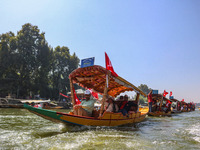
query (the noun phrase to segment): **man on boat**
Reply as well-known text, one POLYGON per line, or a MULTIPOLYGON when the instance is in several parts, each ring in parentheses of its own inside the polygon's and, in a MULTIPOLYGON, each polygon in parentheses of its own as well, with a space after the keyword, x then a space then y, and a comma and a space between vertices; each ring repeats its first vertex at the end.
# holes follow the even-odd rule
POLYGON ((126 116, 127 115, 130 108, 128 102, 128 95, 125 95, 123 100, 120 105, 119 109, 119 113, 120 112, 124 115, 122 116, 126 116), (127 109, 128 106, 128 111, 127 109))
POLYGON ((109 97, 107 101, 106 103, 105 101, 105 111, 108 112, 118 112, 119 108, 118 107, 116 103, 115 105, 113 98, 111 97, 109 97))
POLYGON ((148 95, 148 100, 149 108, 149 112, 152 112, 152 105, 153 101, 152 96, 152 91, 151 89, 148 95))
POLYGON ((92 93, 88 90, 86 90, 85 93, 85 98, 87 99, 83 100, 82 101, 80 105, 75 105, 74 108, 74 113, 75 115, 84 116, 92 116, 92 112, 94 109, 94 103, 97 101, 94 99, 92 99, 91 94, 92 93))

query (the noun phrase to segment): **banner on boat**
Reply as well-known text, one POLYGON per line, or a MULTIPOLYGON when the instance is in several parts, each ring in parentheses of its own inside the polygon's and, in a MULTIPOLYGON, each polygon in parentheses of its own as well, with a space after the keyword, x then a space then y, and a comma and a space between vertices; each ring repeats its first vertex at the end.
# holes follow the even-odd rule
POLYGON ((158 90, 152 90, 152 94, 158 94, 158 90))
POLYGON ((92 66, 94 65, 94 63, 95 57, 91 57, 91 58, 82 59, 81 62, 81 68, 92 66))

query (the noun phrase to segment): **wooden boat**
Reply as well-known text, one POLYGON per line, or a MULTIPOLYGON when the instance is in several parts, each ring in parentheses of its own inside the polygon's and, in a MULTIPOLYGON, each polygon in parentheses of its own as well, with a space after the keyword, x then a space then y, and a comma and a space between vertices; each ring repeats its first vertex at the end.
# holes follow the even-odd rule
POLYGON ((189 102, 191 103, 188 103, 188 110, 191 111, 195 111, 195 104, 193 102, 189 102))
POLYGON ((175 99, 169 99, 172 100, 172 113, 181 113, 181 102, 179 100, 175 99))
POLYGON ((168 113, 161 111, 157 111, 153 112, 148 112, 148 115, 151 116, 157 116, 155 117, 164 116, 171 116, 171 112, 166 112, 168 113))
POLYGON ((19 99, 9 98, 0 98, 0 108, 23 108, 23 103, 22 105, 21 101, 17 100, 19 99))
POLYGON ((12 108, 24 108, 23 105, 24 104, 10 104, 8 105, 12 108))
POLYGON ((188 104, 186 102, 182 101, 181 100, 181 104, 182 108, 181 106, 181 112, 188 112, 189 111, 188 106, 188 104))
POLYGON ((21 100, 22 103, 25 103, 33 106, 34 105, 38 105, 39 104, 41 108, 46 109, 62 109, 63 107, 62 106, 58 106, 58 105, 53 103, 49 100, 21 100))
POLYGON ((170 106, 167 108, 165 108, 166 101, 168 100, 172 102, 172 100, 167 99, 167 98, 160 94, 152 94, 153 103, 152 108, 152 112, 148 112, 148 115, 151 116, 157 116, 155 117, 160 116, 171 116, 171 106, 170 106))
POLYGON ((116 77, 111 74, 111 72, 100 66, 94 65, 96 66, 92 66, 83 68, 79 68, 75 70, 69 75, 72 99, 73 106, 75 103, 74 94, 72 88, 73 90, 73 83, 76 83, 86 88, 91 88, 96 92, 103 95, 102 103, 101 108, 100 110, 94 110, 93 113, 92 117, 80 116, 74 115, 73 112, 67 113, 57 112, 50 110, 48 110, 37 108, 32 107, 25 104, 24 107, 28 109, 30 111, 40 116, 45 118, 56 122, 60 122, 68 124, 72 124, 82 126, 118 126, 122 125, 135 123, 140 122, 144 120, 147 114, 147 112, 143 111, 139 111, 139 107, 137 112, 131 111, 130 111, 128 116, 123 116, 122 113, 118 113, 106 112, 104 110, 104 104, 107 95, 114 97, 118 96, 121 93, 127 91, 134 91, 137 93, 136 100, 139 105, 139 98, 140 94, 144 96, 146 96, 146 94, 129 82, 124 79, 120 77, 116 77))

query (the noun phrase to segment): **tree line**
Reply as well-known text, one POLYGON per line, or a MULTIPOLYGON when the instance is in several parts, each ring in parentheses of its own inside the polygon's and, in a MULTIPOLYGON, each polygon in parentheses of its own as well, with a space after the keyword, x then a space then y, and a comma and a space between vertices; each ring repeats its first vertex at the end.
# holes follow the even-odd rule
MULTIPOLYGON (((138 86, 139 89, 143 91, 146 95, 150 94, 148 93, 153 89, 149 88, 146 84, 142 84, 138 86)), ((141 95, 140 96, 139 98, 140 104, 144 104, 147 103, 145 104, 149 103, 147 101, 147 97, 145 97, 141 95)), ((136 94, 135 97, 134 99, 136 99, 136 94)))
POLYGON ((18 98, 25 98, 28 96, 40 95, 40 97, 53 99, 57 100, 59 97, 59 91, 65 94, 70 90, 70 86, 68 77, 71 72, 78 67, 80 61, 74 52, 72 56, 68 47, 62 46, 64 47, 57 46, 56 48, 52 48, 48 43, 45 38, 45 33, 40 31, 38 27, 28 23, 23 25, 21 30, 17 32, 17 35, 10 31, 11 32, 4 33, 0 35, 0 97, 4 97, 9 94, 15 95, 17 99, 18 98))

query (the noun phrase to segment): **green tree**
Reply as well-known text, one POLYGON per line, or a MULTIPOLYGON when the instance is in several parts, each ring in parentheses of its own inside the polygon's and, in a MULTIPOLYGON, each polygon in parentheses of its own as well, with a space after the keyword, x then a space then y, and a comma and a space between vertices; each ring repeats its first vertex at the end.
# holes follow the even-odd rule
POLYGON ((17 71, 17 65, 16 67, 17 61, 16 47, 17 48, 16 38, 14 34, 15 33, 9 32, 1 35, 0 36, 0 84, 0 94, 6 95, 9 93, 15 93, 15 88, 14 88, 17 83, 17 76, 18 78, 17 71))
POLYGON ((40 33, 40 31, 37 26, 34 26, 29 23, 23 25, 21 30, 17 33, 16 37, 12 32, 5 33, 0 35, 0 95, 6 96, 9 93, 16 94, 18 98, 27 96, 31 93, 36 94, 40 94, 41 97, 52 98, 58 99, 60 92, 66 93, 70 89, 68 76, 72 71, 78 67, 80 61, 76 54, 70 55, 69 48, 64 46, 62 47, 58 46, 54 49, 49 46, 45 38, 45 32, 40 33))
POLYGON ((69 84, 69 80, 68 77, 72 70, 76 69, 77 68, 80 61, 78 57, 75 54, 75 52, 71 57, 69 50, 69 48, 64 46, 63 47, 57 46, 54 51, 54 55, 52 67, 53 68, 52 74, 53 72, 52 84, 54 85, 52 85, 54 92, 54 97, 57 99, 59 95, 59 92, 66 93, 68 92, 70 88, 69 84))
POLYGON ((151 88, 149 88, 146 84, 142 84, 139 86, 137 87, 144 92, 146 94, 148 94, 150 92, 151 88))
MULTIPOLYGON (((139 89, 143 91, 147 96, 150 91, 152 89, 150 88, 145 84, 140 84, 142 85, 138 86, 139 89)), ((140 94, 139 101, 140 99, 140 104, 143 104, 147 102, 147 98, 141 95, 140 94)))
POLYGON ((32 91, 36 92, 39 90, 40 95, 40 89, 46 88, 39 86, 48 83, 47 78, 46 80, 49 71, 48 64, 48 53, 50 50, 47 43, 45 39, 44 33, 39 34, 41 33, 37 26, 34 26, 28 23, 24 25, 23 25, 21 30, 18 32, 17 36, 18 46, 18 50, 20 58, 19 60, 20 70, 19 69, 20 77, 19 82, 21 95, 26 96, 24 95, 29 95, 29 92, 32 91), (44 81, 44 84, 40 83, 44 81), (39 89, 35 87, 40 87, 39 89))

